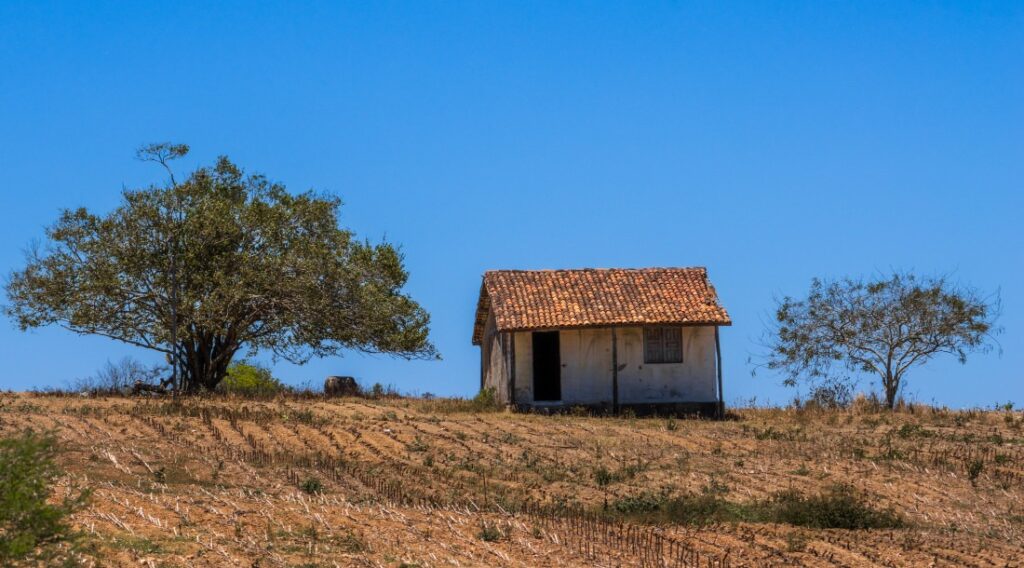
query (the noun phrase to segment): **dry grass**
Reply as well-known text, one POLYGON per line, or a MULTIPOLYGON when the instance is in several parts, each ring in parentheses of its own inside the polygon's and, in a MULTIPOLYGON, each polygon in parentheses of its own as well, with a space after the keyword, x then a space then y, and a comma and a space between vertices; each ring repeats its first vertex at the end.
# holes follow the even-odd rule
POLYGON ((15 394, 0 396, 0 435, 31 428, 54 431, 67 447, 63 463, 77 482, 94 488, 93 504, 74 518, 87 533, 94 558, 103 566, 654 566, 666 565, 1021 566, 1024 550, 1024 414, 1007 411, 959 412, 911 406, 893 414, 862 408, 848 411, 736 410, 729 421, 529 415, 475 411, 473 405, 445 400, 202 399, 168 400, 61 397, 15 394), (836 484, 848 484, 881 508, 891 508, 904 518, 905 528, 862 530, 817 529, 761 522, 646 525, 658 517, 616 515, 617 506, 640 499, 711 495, 732 507, 767 500, 782 490, 814 495, 836 484))

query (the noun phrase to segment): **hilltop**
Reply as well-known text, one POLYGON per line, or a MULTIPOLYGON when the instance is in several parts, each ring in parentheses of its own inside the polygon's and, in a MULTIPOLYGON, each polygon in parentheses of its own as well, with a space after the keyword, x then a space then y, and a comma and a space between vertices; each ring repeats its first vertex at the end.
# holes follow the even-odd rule
POLYGON ((90 505, 73 520, 86 533, 87 551, 104 566, 634 566, 648 565, 963 566, 1020 565, 1024 547, 1024 414, 1012 411, 960 411, 912 406, 895 413, 865 407, 848 410, 734 409, 725 421, 656 417, 539 416, 478 409, 468 401, 404 399, 335 399, 288 397, 261 400, 221 398, 148 399, 0 394, 0 434, 7 436, 28 429, 53 431, 64 446, 60 464, 69 472, 57 493, 72 484, 93 489, 90 505), (880 528, 819 528, 823 508, 842 523, 851 520, 880 528))

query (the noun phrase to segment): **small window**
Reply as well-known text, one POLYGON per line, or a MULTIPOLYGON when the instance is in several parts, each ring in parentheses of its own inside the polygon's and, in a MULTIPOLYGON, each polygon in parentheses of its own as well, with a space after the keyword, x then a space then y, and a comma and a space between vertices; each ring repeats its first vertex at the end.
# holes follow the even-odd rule
POLYGON ((644 359, 646 364, 679 363, 683 362, 681 327, 644 327, 644 359))

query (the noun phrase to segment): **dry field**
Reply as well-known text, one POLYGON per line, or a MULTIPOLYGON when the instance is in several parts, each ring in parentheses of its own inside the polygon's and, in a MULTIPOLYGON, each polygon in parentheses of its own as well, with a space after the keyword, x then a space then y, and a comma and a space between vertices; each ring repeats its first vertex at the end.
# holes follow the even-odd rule
POLYGON ((455 401, 279 399, 274 400, 89 398, 0 393, 0 436, 30 429, 53 431, 64 445, 63 464, 70 473, 61 483, 92 487, 91 504, 73 519, 85 533, 93 563, 103 566, 927 566, 1024 566, 1024 413, 1007 411, 961 412, 919 408, 894 414, 850 411, 737 410, 729 421, 520 415, 504 412, 467 412, 455 401), (851 484, 881 506, 891 507, 906 519, 906 528, 861 530, 813 529, 766 522, 660 526, 611 518, 601 510, 642 496, 712 493, 734 503, 752 502, 788 488, 813 493, 840 481, 851 484))

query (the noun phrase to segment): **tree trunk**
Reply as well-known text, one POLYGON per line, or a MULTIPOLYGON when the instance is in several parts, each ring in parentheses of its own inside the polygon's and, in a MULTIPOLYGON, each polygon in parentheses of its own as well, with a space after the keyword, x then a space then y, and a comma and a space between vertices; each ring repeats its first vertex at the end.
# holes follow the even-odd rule
POLYGON ((202 336, 198 338, 182 343, 182 350, 185 354, 186 361, 183 366, 183 380, 185 392, 194 393, 204 390, 213 391, 224 378, 237 348, 225 342, 220 337, 202 336))
POLYGON ((896 400, 896 396, 898 392, 899 382, 899 377, 894 375, 891 370, 887 370, 883 381, 883 385, 885 393, 887 407, 891 410, 895 409, 896 400))

